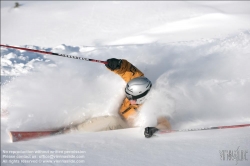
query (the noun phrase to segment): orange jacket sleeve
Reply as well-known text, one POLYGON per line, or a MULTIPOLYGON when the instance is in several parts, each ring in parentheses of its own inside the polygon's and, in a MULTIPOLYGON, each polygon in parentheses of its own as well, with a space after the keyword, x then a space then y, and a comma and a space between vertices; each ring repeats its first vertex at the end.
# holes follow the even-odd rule
MULTIPOLYGON (((138 69, 129 62, 126 60, 122 59, 122 63, 121 64, 120 69, 117 69, 113 71, 111 70, 113 72, 121 76, 126 83, 135 78, 140 77, 145 75, 138 69)), ((123 119, 128 120, 129 117, 137 112, 137 110, 139 107, 139 105, 130 105, 129 99, 125 98, 122 105, 121 106, 119 112, 122 118, 125 118, 123 119)))
POLYGON ((120 69, 117 69, 113 71, 115 73, 121 76, 125 82, 128 82, 134 78, 140 77, 145 75, 138 69, 136 67, 126 60, 122 59, 122 61, 120 69))

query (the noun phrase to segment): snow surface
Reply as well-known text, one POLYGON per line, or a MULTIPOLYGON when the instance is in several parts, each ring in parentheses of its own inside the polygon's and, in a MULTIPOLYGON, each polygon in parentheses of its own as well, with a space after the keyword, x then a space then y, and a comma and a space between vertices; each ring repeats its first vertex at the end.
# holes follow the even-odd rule
MULTIPOLYGON (((1 47, 1 153, 5 150, 13 150, 17 151, 26 150, 86 150, 84 165, 204 165, 249 165, 250 157, 250 127, 234 129, 172 133, 154 137, 150 139, 143 138, 143 127, 155 125, 157 115, 167 115, 174 129, 186 129, 223 125, 250 124, 249 100, 250 96, 250 9, 250 2, 244 1, 237 2, 232 1, 190 2, 186 1, 168 2, 161 1, 157 2, 150 1, 140 2, 125 1, 81 2, 20 1, 20 8, 12 8, 15 2, 1 1, 1 43, 101 60, 105 60, 113 57, 126 59, 142 70, 145 74, 154 84, 147 101, 143 106, 137 121, 137 128, 93 133, 75 133, 16 143, 11 143, 7 131, 12 130, 46 130, 79 123, 90 117, 105 115, 116 115, 124 96, 124 90, 125 84, 121 78, 111 72, 102 64, 48 55, 44 55, 1 47), (237 148, 248 152, 246 156, 248 160, 238 161, 222 160, 220 154, 221 150, 237 150, 237 148)), ((1 165, 13 165, 2 163, 3 155, 1 165)), ((53 165, 66 165, 64 164, 49 164, 53 165)))

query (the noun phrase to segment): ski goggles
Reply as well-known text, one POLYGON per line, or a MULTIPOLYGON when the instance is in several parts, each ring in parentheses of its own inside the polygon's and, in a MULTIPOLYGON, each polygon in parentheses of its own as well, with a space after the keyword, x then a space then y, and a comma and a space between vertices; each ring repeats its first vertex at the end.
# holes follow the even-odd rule
POLYGON ((130 100, 134 100, 134 97, 131 95, 127 93, 126 92, 126 97, 130 100))
POLYGON ((134 96, 130 94, 126 91, 126 90, 125 88, 126 97, 130 100, 136 100, 142 97, 146 96, 149 91, 150 90, 148 90, 141 94, 137 96, 134 96))

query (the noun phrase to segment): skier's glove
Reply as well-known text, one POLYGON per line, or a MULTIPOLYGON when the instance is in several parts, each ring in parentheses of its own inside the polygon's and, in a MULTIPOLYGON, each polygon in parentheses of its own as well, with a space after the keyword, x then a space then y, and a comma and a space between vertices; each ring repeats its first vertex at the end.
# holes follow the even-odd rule
POLYGON ((144 134, 146 138, 150 138, 155 132, 159 130, 160 129, 158 129, 155 127, 146 127, 144 133, 144 134))
POLYGON ((123 60, 119 59, 112 58, 107 60, 108 64, 105 64, 106 67, 113 71, 113 70, 118 69, 120 68, 122 61, 123 60))

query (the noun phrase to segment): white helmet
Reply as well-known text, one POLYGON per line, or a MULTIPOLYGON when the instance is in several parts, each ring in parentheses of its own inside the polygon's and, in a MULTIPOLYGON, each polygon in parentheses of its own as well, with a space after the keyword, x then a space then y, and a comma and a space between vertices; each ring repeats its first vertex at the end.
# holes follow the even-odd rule
POLYGON ((125 89, 126 97, 130 100, 136 100, 136 104, 141 104, 145 101, 147 93, 148 93, 152 85, 151 81, 145 77, 138 77, 133 79, 128 82, 125 89))

